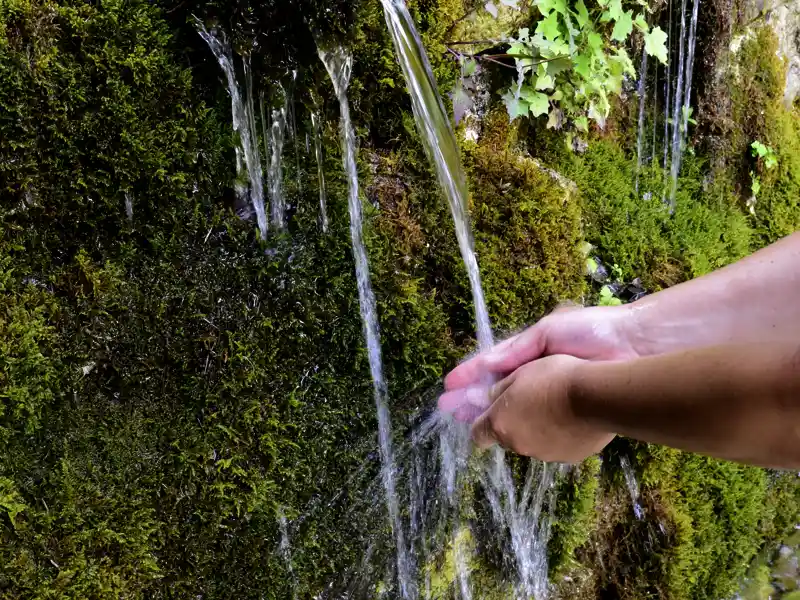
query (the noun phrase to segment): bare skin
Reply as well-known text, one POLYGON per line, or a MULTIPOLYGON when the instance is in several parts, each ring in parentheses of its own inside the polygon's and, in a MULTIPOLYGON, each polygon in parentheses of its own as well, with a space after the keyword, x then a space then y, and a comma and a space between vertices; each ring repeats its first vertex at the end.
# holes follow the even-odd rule
POLYGON ((440 409, 470 423, 491 406, 491 411, 477 423, 474 432, 478 441, 496 440, 520 452, 548 460, 574 462, 600 450, 618 433, 639 439, 754 464, 793 466, 799 461, 778 436, 799 446, 800 419, 794 399, 800 398, 800 388, 784 388, 793 383, 800 330, 800 234, 795 234, 725 269, 659 293, 626 307, 560 310, 511 339, 459 366, 445 379, 446 392, 440 399, 440 409), (489 393, 485 382, 507 377, 489 393), (758 424, 758 436, 749 435, 746 423, 758 424), (493 428, 496 423, 504 424, 503 431, 493 428), (586 404, 573 404, 582 397, 586 404))

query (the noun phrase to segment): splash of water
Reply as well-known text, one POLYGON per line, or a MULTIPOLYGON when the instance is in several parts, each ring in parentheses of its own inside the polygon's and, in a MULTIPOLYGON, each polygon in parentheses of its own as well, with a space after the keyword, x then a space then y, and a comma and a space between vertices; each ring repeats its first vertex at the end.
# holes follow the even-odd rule
POLYGON ((327 213, 327 194, 324 170, 324 159, 322 139, 322 130, 321 117, 317 111, 311 113, 312 126, 314 131, 314 136, 315 152, 317 164, 320 207, 320 223, 323 232, 327 232, 329 224, 327 213))
POLYGON ((257 222, 262 239, 267 237, 268 221, 264 204, 263 175, 257 137, 255 130, 255 122, 252 92, 252 80, 249 59, 243 60, 245 76, 247 81, 246 100, 243 100, 236 77, 232 49, 224 32, 208 31, 202 22, 195 16, 195 23, 199 34, 207 44, 217 60, 226 77, 229 94, 231 98, 233 129, 239 136, 239 143, 236 147, 237 173, 237 193, 242 200, 248 197, 256 213, 257 222), (243 182, 246 178, 249 182, 249 191, 243 182))
POLYGON ((626 483, 631 499, 634 514, 640 521, 644 515, 644 511, 640 503, 640 495, 639 488, 634 469, 631 465, 627 457, 623 456, 619 459, 626 483))
POLYGON ((362 210, 355 153, 355 134, 351 120, 347 94, 352 68, 352 55, 342 48, 330 50, 319 48, 319 55, 329 74, 340 106, 341 136, 344 168, 348 181, 348 204, 350 215, 350 229, 355 262, 361 315, 373 384, 379 427, 379 443, 382 465, 381 475, 396 548, 398 580, 402 597, 408 599, 416 597, 416 582, 412 575, 411 559, 406 547, 396 487, 396 472, 392 444, 391 422, 388 404, 388 391, 383 372, 379 330, 376 303, 370 280, 368 260, 362 232, 362 210))

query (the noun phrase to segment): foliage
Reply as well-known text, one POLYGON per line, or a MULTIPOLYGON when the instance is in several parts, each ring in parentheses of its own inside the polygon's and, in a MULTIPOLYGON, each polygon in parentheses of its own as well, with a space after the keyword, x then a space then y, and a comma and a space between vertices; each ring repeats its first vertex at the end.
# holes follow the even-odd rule
MULTIPOLYGON (((758 160, 758 167, 762 169, 771 170, 777 167, 778 160, 774 150, 758 141, 754 141, 751 146, 752 155, 758 160)), ((751 171, 750 174, 752 183, 751 185, 752 197, 748 202, 748 206, 752 214, 755 214, 755 200, 761 189, 761 180, 759 176, 755 171, 751 171)))
POLYGON ((624 76, 636 77, 636 71, 626 51, 626 45, 635 27, 643 36, 646 51, 666 64, 666 34, 658 27, 651 28, 647 23, 642 6, 639 2, 626 10, 620 0, 602 0, 590 10, 582 0, 537 0, 536 5, 541 16, 532 34, 529 29, 521 29, 517 37, 512 39, 508 53, 515 58, 519 74, 518 81, 505 92, 503 97, 511 117, 548 115, 548 126, 558 129, 567 124, 586 134, 591 119, 603 128, 611 110, 610 97, 620 94, 624 76))
POLYGON ((618 306, 622 304, 622 301, 618 298, 614 296, 612 289, 608 286, 603 286, 600 291, 599 306, 618 306))

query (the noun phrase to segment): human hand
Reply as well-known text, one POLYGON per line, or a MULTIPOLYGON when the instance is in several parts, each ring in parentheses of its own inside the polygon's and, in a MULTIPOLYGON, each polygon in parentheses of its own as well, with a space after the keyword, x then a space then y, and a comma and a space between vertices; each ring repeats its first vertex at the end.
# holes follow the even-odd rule
MULTIPOLYGON (((534 326, 463 363, 451 372, 445 379, 445 390, 450 391, 466 388, 486 386, 486 382, 493 382, 513 372, 526 363, 551 355, 568 355, 588 360, 622 360, 636 358, 638 354, 633 345, 633 320, 628 306, 617 307, 563 308, 542 319, 534 326)), ((476 402, 480 393, 477 389, 474 394, 476 402)))
POLYGON ((572 408, 570 392, 578 370, 586 361, 570 356, 557 355, 526 364, 504 380, 492 387, 489 397, 492 406, 476 420, 472 428, 473 439, 479 447, 486 448, 498 443, 502 446, 519 454, 548 462, 575 463, 601 451, 614 438, 614 434, 604 430, 576 416, 572 408))

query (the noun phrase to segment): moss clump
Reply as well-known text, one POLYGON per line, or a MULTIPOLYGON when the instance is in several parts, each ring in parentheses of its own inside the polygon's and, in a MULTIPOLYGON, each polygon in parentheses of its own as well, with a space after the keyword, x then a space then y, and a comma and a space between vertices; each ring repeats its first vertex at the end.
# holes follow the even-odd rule
POLYGON ((579 192, 573 184, 513 148, 511 142, 515 137, 505 114, 491 115, 485 125, 484 139, 476 147, 467 149, 465 162, 470 173, 472 200, 471 210, 476 230, 476 247, 482 271, 488 307, 495 326, 505 330, 514 329, 540 318, 561 301, 578 299, 584 291, 584 262, 579 248, 583 238, 579 192))

